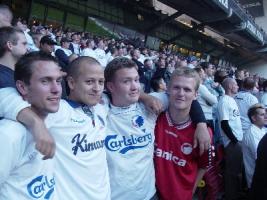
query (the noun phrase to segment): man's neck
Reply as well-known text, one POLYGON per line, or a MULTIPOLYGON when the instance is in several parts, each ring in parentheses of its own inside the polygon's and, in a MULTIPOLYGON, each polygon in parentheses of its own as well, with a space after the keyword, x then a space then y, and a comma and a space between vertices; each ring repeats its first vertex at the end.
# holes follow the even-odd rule
POLYGON ((168 111, 170 115, 171 119, 174 122, 172 123, 179 124, 183 123, 187 121, 188 121, 188 120, 190 117, 189 113, 190 109, 189 107, 189 109, 179 110, 169 107, 168 111))
POLYGON ((15 59, 7 55, 4 55, 4 56, 0 58, 0 64, 1 64, 9 68, 14 71, 15 67, 15 63, 16 63, 15 59))
POLYGON ((254 123, 253 124, 260 129, 264 128, 264 125, 258 125, 254 123))

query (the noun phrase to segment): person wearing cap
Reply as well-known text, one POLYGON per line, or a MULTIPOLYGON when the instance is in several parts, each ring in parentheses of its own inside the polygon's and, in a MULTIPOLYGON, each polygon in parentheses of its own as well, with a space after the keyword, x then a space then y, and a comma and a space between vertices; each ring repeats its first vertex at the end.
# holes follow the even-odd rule
POLYGON ((192 68, 192 69, 196 67, 198 63, 198 60, 196 56, 189 56, 187 59, 188 64, 187 67, 192 68))
POLYGON ((60 45, 61 43, 61 47, 56 50, 55 52, 55 56, 59 59, 60 64, 64 69, 69 63, 69 56, 72 55, 72 51, 70 50, 69 49, 70 44, 71 40, 67 39, 69 38, 63 37, 61 40, 60 45))
POLYGON ((50 37, 51 36, 46 35, 42 37, 40 41, 40 51, 42 51, 46 53, 51 55, 53 53, 54 49, 54 45, 58 44, 50 37))

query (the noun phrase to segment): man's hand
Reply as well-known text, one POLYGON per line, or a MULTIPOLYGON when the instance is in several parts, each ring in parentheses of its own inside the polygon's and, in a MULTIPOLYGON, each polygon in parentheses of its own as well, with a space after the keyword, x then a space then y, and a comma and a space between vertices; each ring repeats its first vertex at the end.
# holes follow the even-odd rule
POLYGON ((36 143, 36 148, 40 153, 44 155, 43 159, 45 160, 46 159, 53 158, 53 157, 55 153, 56 145, 54 140, 52 136, 49 134, 47 129, 42 119, 41 119, 28 107, 22 110, 18 113, 17 120, 26 126, 27 129, 29 129, 36 143))
POLYGON ((45 126, 44 122, 42 121, 37 121, 32 125, 31 130, 30 130, 34 138, 34 140, 36 143, 35 147, 43 156, 44 154, 43 160, 49 159, 54 157, 55 153, 56 145, 54 139, 50 134, 45 126))
POLYGON ((194 136, 194 147, 195 149, 198 145, 199 147, 199 152, 201 156, 204 152, 204 151, 208 150, 211 144, 211 139, 206 123, 198 123, 196 129, 194 136))
POLYGON ((161 101, 155 97, 152 96, 144 93, 143 92, 140 96, 139 100, 144 104, 146 108, 157 115, 159 115, 163 110, 163 106, 161 101))

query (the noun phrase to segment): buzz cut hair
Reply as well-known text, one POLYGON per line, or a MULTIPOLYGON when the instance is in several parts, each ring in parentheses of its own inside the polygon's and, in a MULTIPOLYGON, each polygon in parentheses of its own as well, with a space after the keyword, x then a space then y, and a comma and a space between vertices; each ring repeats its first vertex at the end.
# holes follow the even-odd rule
POLYGON ((85 64, 90 65, 97 65, 101 66, 99 62, 94 58, 87 56, 81 56, 77 58, 72 61, 69 65, 67 71, 67 76, 76 79, 80 76, 80 71, 81 67, 85 64))

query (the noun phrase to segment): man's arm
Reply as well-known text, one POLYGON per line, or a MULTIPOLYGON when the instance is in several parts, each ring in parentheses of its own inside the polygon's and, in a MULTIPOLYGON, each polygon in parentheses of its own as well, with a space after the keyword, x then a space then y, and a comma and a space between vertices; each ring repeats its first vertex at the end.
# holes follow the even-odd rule
POLYGON ((25 108, 18 113, 17 120, 26 126, 32 134, 36 143, 36 148, 40 153, 44 155, 43 159, 45 160, 46 159, 53 158, 53 157, 55 153, 56 146, 55 142, 53 138, 49 133, 45 125, 43 120, 42 120, 29 108, 25 108))
POLYGON ((159 115, 163 110, 163 103, 160 98, 155 97, 147 94, 143 92, 140 94, 139 101, 143 103, 147 109, 151 111, 157 115, 159 115))
POLYGON ((0 90, 0 116, 14 121, 16 120, 24 124, 31 132, 35 140, 37 150, 44 155, 45 155, 44 159, 53 157, 55 150, 55 144, 53 139, 47 130, 45 126, 43 121, 29 108, 30 104, 23 100, 22 98, 14 88, 4 88, 0 90))
POLYGON ((235 136, 232 131, 231 127, 229 125, 228 120, 222 120, 221 123, 221 127, 224 132, 226 135, 231 141, 232 142, 235 144, 238 142, 237 138, 235 136))
POLYGON ((196 129, 194 136, 194 147, 195 149, 198 145, 199 147, 199 152, 201 156, 204 152, 204 151, 209 149, 211 143, 210 134, 209 134, 207 126, 205 117, 201 107, 198 101, 196 100, 195 99, 192 103, 190 111, 190 117, 195 124, 197 124, 196 129))

